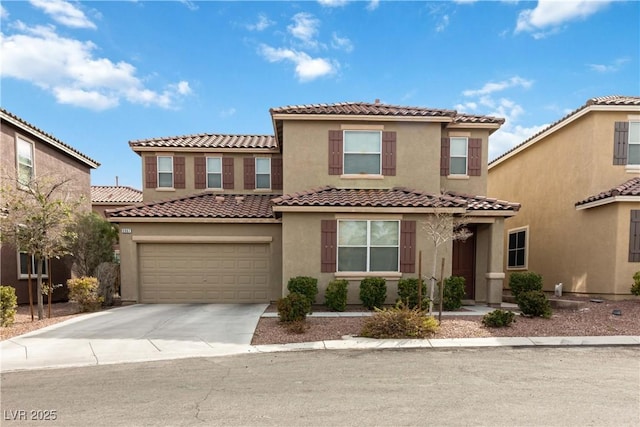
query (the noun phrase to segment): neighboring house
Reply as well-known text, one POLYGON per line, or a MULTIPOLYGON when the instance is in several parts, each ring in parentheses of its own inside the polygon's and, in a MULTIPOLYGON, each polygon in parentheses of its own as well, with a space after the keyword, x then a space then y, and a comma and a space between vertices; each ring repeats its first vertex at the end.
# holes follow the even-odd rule
POLYGON ((585 104, 490 163, 489 168, 489 195, 502 198, 514 198, 523 204, 517 217, 506 220, 505 244, 509 248, 505 254, 505 267, 508 272, 528 270, 540 273, 543 277, 546 291, 553 291, 555 284, 562 283, 565 292, 620 298, 629 295, 633 274, 640 269, 640 97, 626 96, 609 96, 587 100, 585 104))
MULTIPOLYGON (((4 109, 0 109, 0 125, 1 129, 0 150, 2 154, 0 161, 2 184, 15 186, 18 180, 25 180, 50 175, 71 179, 65 190, 75 199, 82 199, 87 202, 81 205, 81 209, 90 210, 90 169, 98 168, 99 164, 77 150, 4 109)), ((35 271, 35 262, 10 244, 2 244, 0 248, 0 284, 15 287, 19 303, 28 303, 27 272, 28 262, 32 263, 32 271, 35 271)), ((70 275, 69 268, 60 260, 53 260, 52 265, 53 283, 65 284, 70 275)), ((53 295, 55 301, 66 299, 66 285, 61 289, 56 290, 53 295)), ((44 279, 49 281, 49 273, 45 266, 44 279)), ((33 287, 35 294, 35 281, 33 287)))
POLYGON ((109 211, 110 220, 120 224, 122 301, 145 302, 269 302, 286 295, 289 277, 312 276, 319 280, 318 302, 323 302, 326 286, 332 279, 349 279, 349 303, 358 303, 358 284, 363 277, 380 276, 388 280, 388 303, 396 300, 398 279, 417 276, 420 253, 423 275, 429 277, 434 247, 421 224, 437 210, 467 216, 473 236, 466 241, 440 247, 438 258, 446 258, 444 275, 464 275, 467 279, 467 300, 492 304, 501 304, 504 272, 502 267, 504 219, 515 215, 520 205, 486 198, 488 138, 501 126, 503 119, 485 116, 462 115, 452 110, 392 106, 377 102, 289 106, 270 110, 275 135, 193 135, 130 141, 131 148, 141 156, 144 204, 109 211))
POLYGON ((128 186, 117 186, 91 186, 91 199, 92 211, 104 218, 106 218, 105 211, 135 204, 143 202, 143 196, 141 191, 128 186))

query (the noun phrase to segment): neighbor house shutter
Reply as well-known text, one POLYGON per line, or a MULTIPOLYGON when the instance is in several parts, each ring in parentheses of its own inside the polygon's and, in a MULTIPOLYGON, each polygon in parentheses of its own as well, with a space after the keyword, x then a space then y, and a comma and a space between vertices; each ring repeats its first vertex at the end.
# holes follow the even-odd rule
POLYGON ((329 175, 341 175, 343 172, 343 132, 340 130, 329 130, 329 134, 328 153, 329 160, 328 165, 329 175))
POLYGON ((321 272, 336 272, 337 245, 337 220, 321 220, 321 272))
POLYGON ((272 158, 271 160, 272 190, 283 190, 283 158, 272 158))
POLYGON ((416 243, 416 221, 403 220, 401 221, 400 240, 400 272, 405 273, 415 273, 416 243))
POLYGON ((450 162, 450 138, 441 138, 441 147, 440 176, 448 176, 450 168, 449 164, 450 162))
POLYGON ((234 157, 222 157, 222 175, 223 189, 234 189, 234 157))
POLYGON ((631 210, 629 244, 629 262, 640 262, 640 210, 631 210))
POLYGON ((482 168, 482 139, 478 138, 468 138, 468 172, 469 176, 480 176, 482 168))
POLYGON ((255 159, 252 157, 245 157, 244 160, 244 189, 250 190, 251 189, 255 189, 255 159))
POLYGON ((194 157, 194 185, 196 189, 205 189, 207 185, 206 163, 206 157, 202 156, 203 157, 194 157))
POLYGON ((157 156, 145 156, 145 188, 157 188, 157 156))
POLYGON ((173 157, 174 179, 174 188, 179 189, 183 189, 186 187, 185 166, 185 157, 173 157))
POLYGON ((613 165, 626 165, 627 163, 628 144, 629 132, 629 122, 615 122, 614 133, 614 142, 613 165))
POLYGON ((396 132, 384 131, 382 134, 382 175, 389 176, 396 176, 396 132))

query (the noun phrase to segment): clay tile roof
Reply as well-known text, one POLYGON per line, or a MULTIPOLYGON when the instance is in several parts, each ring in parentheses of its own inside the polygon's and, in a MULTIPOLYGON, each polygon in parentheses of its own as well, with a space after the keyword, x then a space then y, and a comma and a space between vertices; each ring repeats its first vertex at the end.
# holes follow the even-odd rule
POLYGON ((618 196, 640 196, 640 177, 635 177, 618 186, 594 195, 590 196, 585 199, 575 203, 575 206, 583 205, 588 203, 618 196))
POLYGON ((510 202, 484 196, 463 195, 455 192, 447 192, 445 194, 465 200, 467 206, 467 210, 474 211, 500 210, 517 211, 520 209, 521 205, 515 202, 510 202))
POLYGON ((465 114, 457 114, 454 120, 454 123, 466 123, 499 124, 504 124, 505 120, 504 118, 495 117, 491 116, 475 115, 465 114))
POLYGON ((91 186, 91 199, 92 203, 123 204, 133 204, 142 202, 143 198, 143 193, 139 190, 126 186, 91 186))
POLYGON ((201 193, 185 197, 162 201, 156 201, 110 210, 105 213, 111 218, 231 218, 259 219, 274 218, 271 206, 271 199, 278 196, 272 194, 258 195, 250 194, 238 195, 207 193, 201 193))
POLYGON ((418 117, 449 117, 454 118, 456 111, 450 110, 392 105, 380 103, 350 102, 341 102, 343 103, 298 105, 270 108, 270 114, 303 114, 352 115, 391 116, 418 117))
POLYGON ((211 134, 196 134, 180 136, 164 137, 129 141, 130 147, 159 147, 182 148, 236 148, 259 149, 272 149, 277 147, 274 136, 268 135, 233 135, 211 134))

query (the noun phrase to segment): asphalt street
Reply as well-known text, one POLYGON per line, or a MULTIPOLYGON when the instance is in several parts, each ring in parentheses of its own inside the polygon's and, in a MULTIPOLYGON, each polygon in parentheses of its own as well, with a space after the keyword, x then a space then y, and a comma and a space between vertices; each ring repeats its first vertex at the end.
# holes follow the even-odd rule
POLYGON ((6 373, 1 376, 2 426, 191 426, 195 425, 248 426, 299 426, 428 425, 449 426, 640 426, 640 347, 616 347, 508 348, 316 351, 238 355, 232 356, 6 373))

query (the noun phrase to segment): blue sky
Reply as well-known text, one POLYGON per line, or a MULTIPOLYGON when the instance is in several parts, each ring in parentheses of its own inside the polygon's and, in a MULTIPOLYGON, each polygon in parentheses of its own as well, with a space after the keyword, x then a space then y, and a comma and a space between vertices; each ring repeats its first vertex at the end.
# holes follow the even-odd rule
POLYGON ((453 109, 461 112, 502 116, 507 123, 490 138, 490 159, 500 154, 594 97, 610 95, 640 95, 640 1, 443 1, 417 2, 328 0, 273 2, 121 1, 81 2, 57 0, 5 1, 1 4, 1 106, 102 163, 92 174, 92 185, 113 185, 118 175, 120 184, 141 188, 141 161, 128 147, 129 140, 200 133, 273 134, 268 108, 288 105, 358 101, 453 109))

